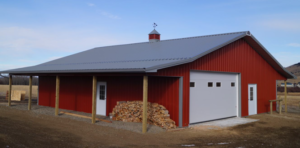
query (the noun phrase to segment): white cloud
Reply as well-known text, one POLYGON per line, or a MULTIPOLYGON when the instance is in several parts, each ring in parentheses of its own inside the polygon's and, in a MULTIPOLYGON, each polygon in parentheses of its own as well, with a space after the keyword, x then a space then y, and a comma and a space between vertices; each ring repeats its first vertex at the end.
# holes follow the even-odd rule
POLYGON ((289 44, 288 45, 288 46, 295 47, 300 47, 300 44, 298 43, 291 43, 289 44))
POLYGON ((69 30, 65 28, 61 29, 57 29, 53 30, 48 28, 38 29, 19 27, 0 27, 0 56, 1 54, 0 63, 0 70, 10 69, 15 68, 35 65, 52 60, 65 56, 89 49, 103 46, 121 44, 133 42, 128 39, 120 38, 107 33, 94 31, 95 30, 69 30))
POLYGON ((0 63, 0 68, 1 72, 3 70, 8 70, 12 69, 26 67, 23 65, 9 64, 4 64, 0 63))
POLYGON ((91 3, 87 3, 87 5, 91 7, 95 6, 95 4, 91 3))
POLYGON ((102 10, 101 14, 106 17, 113 19, 120 19, 120 17, 116 15, 114 15, 110 13, 103 11, 102 10))
POLYGON ((94 32, 90 33, 90 31, 78 30, 65 30, 63 29, 54 31, 50 29, 44 29, 42 30, 26 28, 18 27, 9 27, 7 28, 0 28, 0 49, 4 49, 16 51, 26 52, 30 52, 37 49, 42 50, 61 51, 70 52, 79 51, 83 49, 92 48, 100 46, 117 44, 124 41, 117 38, 110 35, 94 32))
POLYGON ((281 63, 283 67, 287 67, 296 63, 299 63, 300 55, 298 52, 278 52, 273 54, 277 61, 278 59, 279 63, 281 63))
POLYGON ((278 19, 265 19, 262 21, 258 23, 261 26, 265 27, 267 29, 273 29, 287 31, 300 31, 300 19, 296 18, 295 19, 291 18, 282 18, 278 19))
MULTIPOLYGON (((105 11, 102 11, 100 10, 101 15, 107 17, 107 18, 116 19, 120 19, 120 17, 118 16, 105 11)), ((97 6, 95 4, 91 3, 87 3, 88 6, 92 7, 97 6)))

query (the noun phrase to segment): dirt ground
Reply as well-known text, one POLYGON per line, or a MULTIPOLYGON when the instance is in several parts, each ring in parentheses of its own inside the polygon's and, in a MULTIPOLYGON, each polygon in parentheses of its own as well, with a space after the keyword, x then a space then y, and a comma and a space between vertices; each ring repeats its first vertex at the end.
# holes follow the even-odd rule
POLYGON ((32 148, 49 147, 83 147, 85 148, 92 147, 177 147, 191 146, 198 147, 281 147, 300 147, 300 114, 292 114, 292 113, 280 115, 276 114, 272 115, 266 114, 261 114, 248 117, 260 120, 256 122, 228 128, 219 128, 209 129, 205 128, 193 129, 188 128, 183 130, 168 132, 163 132, 154 134, 150 133, 144 134, 97 125, 65 118, 33 113, 32 111, 26 111, 18 110, 5 106, 0 106, 0 147, 28 147, 32 148))

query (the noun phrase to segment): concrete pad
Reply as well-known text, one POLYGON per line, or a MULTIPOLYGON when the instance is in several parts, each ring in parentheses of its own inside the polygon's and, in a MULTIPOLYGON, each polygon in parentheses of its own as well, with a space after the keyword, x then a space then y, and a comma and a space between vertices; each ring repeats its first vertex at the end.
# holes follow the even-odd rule
POLYGON ((198 123, 200 124, 195 124, 188 126, 193 128, 195 127, 204 126, 212 129, 216 129, 217 128, 213 128, 211 127, 223 128, 230 127, 238 125, 245 124, 258 121, 260 119, 254 119, 246 118, 234 117, 236 118, 232 118, 217 120, 208 122, 198 123))

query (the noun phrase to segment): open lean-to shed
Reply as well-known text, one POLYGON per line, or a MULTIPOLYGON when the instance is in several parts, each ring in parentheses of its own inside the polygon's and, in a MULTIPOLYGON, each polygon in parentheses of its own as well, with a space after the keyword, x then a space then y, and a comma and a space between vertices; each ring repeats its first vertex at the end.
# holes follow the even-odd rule
MULTIPOLYGON (((295 77, 283 68, 276 60, 258 41, 249 31, 209 35, 167 40, 160 40, 160 34, 154 29, 149 35, 149 42, 102 47, 92 49, 34 66, 4 71, 0 72, 12 75, 22 75, 39 76, 39 89, 38 104, 44 106, 58 107, 58 96, 59 98, 59 108, 92 113, 108 116, 118 101, 142 100, 147 98, 149 102, 155 102, 163 105, 169 110, 170 116, 180 128, 190 124, 229 117, 244 116, 267 112, 270 108, 269 101, 276 99, 276 80, 284 80, 295 77), (95 100, 93 109, 93 93, 95 100), (94 85, 97 90, 93 91, 94 85)), ((275 103, 273 109, 276 110, 275 103)))

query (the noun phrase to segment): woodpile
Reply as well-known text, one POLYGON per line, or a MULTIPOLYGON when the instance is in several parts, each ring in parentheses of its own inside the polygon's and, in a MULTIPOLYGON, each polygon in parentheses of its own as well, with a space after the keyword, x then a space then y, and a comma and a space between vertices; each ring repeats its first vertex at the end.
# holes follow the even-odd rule
MULTIPOLYGON (((111 113, 113 121, 114 120, 126 122, 142 122, 143 106, 143 102, 141 101, 119 101, 111 113)), ((148 102, 147 111, 147 120, 148 124, 159 126, 166 129, 172 129, 176 128, 175 121, 173 121, 170 117, 168 110, 163 106, 158 104, 159 103, 152 103, 148 102)))

